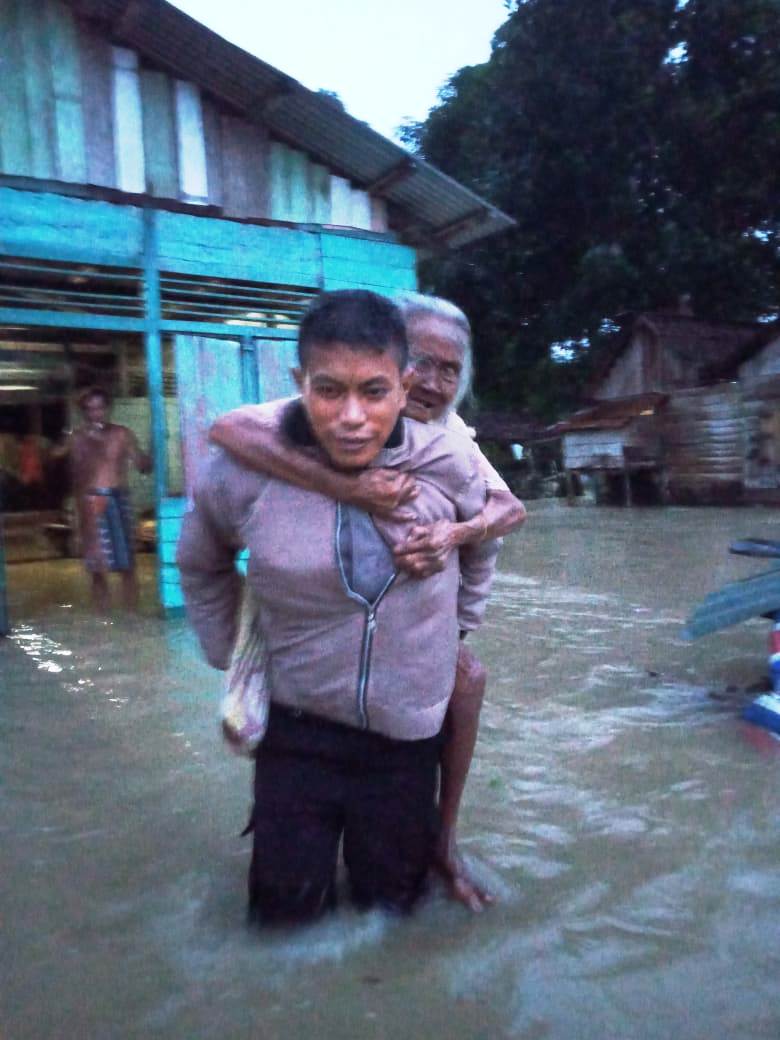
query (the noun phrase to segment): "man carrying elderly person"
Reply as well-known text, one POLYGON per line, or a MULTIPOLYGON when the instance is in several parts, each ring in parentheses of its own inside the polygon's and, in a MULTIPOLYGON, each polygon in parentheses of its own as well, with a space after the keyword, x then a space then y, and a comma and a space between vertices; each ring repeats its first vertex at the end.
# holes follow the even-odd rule
MULTIPOLYGON (((393 542, 395 567, 421 579, 443 567, 453 550, 503 536, 520 526, 526 517, 524 508, 472 441, 469 429, 455 410, 469 389, 472 368, 471 333, 465 314, 452 303, 438 298, 408 293, 397 300, 403 315, 410 348, 405 416, 423 423, 443 426, 474 451, 487 494, 486 507, 470 520, 443 518, 428 524, 415 519, 416 474, 395 469, 373 467, 357 472, 344 472, 302 452, 280 429, 278 405, 246 406, 221 417, 211 429, 211 439, 249 467, 369 511, 382 526, 382 519, 414 521, 406 536, 393 542)), ((461 641, 455 685, 447 714, 442 748, 439 799, 440 824, 435 863, 449 883, 451 895, 478 911, 492 896, 470 876, 459 853, 456 838, 458 814, 476 740, 486 678, 485 669, 461 641)))
MULTIPOLYGON (((460 633, 478 626, 483 615, 498 545, 489 539, 459 557, 450 555, 439 571, 422 582, 397 569, 393 554, 366 511, 248 469, 215 448, 194 490, 193 505, 184 522, 178 555, 188 612, 210 663, 225 669, 235 641, 241 581, 234 564, 237 552, 249 548, 247 580, 257 603, 258 625, 266 645, 271 701, 268 730, 256 756, 253 853, 249 882, 250 918, 259 923, 310 920, 334 905, 336 862, 341 839, 352 899, 358 905, 410 910, 422 892, 434 852, 435 796, 442 726, 455 679, 460 633)), ((406 470, 419 476, 414 512, 426 523, 470 521, 485 509, 485 486, 469 442, 441 428, 400 419, 408 384, 406 331, 397 308, 385 298, 363 290, 320 295, 304 316, 299 337, 298 399, 281 406, 280 430, 293 445, 349 475, 375 465, 406 470)), ((395 543, 409 531, 409 520, 384 521, 395 543)))

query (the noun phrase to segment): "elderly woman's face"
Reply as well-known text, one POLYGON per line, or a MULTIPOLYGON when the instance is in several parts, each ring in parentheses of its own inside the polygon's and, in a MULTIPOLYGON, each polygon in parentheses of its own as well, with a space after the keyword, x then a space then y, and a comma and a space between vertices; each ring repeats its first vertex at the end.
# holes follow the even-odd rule
POLYGON ((422 315, 412 319, 407 327, 410 354, 408 370, 412 376, 407 396, 407 402, 404 415, 422 422, 437 420, 450 408, 457 393, 463 364, 462 332, 450 319, 434 315, 422 315))

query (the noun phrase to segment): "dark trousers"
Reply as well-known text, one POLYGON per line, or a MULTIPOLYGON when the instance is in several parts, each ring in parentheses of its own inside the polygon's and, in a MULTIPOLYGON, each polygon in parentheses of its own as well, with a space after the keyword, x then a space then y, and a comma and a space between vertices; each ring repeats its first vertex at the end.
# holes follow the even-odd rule
POLYGON ((255 801, 252 818, 253 852, 249 876, 249 917, 255 923, 299 922, 314 919, 336 904, 335 879, 339 845, 341 838, 352 900, 360 909, 376 906, 407 913, 423 892, 433 850, 436 828, 435 799, 440 738, 415 741, 398 741, 272 705, 267 734, 256 756, 255 801))

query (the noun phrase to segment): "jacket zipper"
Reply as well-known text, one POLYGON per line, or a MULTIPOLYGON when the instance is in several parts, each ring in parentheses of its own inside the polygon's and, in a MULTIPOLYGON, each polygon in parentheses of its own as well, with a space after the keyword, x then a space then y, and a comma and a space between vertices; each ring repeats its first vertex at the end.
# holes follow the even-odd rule
POLYGON ((356 695, 356 706, 360 729, 369 729, 369 718, 367 702, 367 690, 371 664, 371 659, 374 636, 377 626, 376 611, 385 594, 394 582, 396 575, 392 575, 377 597, 373 604, 350 588, 343 569, 340 551, 340 535, 342 520, 341 503, 337 503, 337 519, 335 531, 335 546, 340 575, 348 596, 360 604, 366 612, 361 646, 359 671, 356 695))

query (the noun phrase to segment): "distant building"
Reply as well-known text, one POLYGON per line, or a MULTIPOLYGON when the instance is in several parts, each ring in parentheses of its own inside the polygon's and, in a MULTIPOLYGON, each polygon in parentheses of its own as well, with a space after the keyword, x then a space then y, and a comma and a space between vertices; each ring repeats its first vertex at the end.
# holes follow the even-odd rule
MULTIPOLYGON (((764 324, 708 321, 681 313, 651 312, 638 316, 594 384, 592 405, 553 427, 563 438, 564 465, 570 471, 595 475, 604 488, 621 489, 624 499, 631 502, 637 490, 647 494, 651 485, 660 500, 682 504, 735 504, 746 499, 749 490, 765 490, 770 480, 764 464, 764 489, 757 488, 756 463, 750 459, 749 430, 770 399, 778 402, 768 410, 776 418, 780 404, 780 388, 775 399, 769 386, 780 386, 780 376, 769 378, 755 359, 767 346, 773 332, 764 324)), ((780 487, 780 469, 774 468, 772 487, 780 487)), ((765 361, 768 368, 777 361, 765 361)), ((770 419, 759 420, 766 427, 770 419)))
MULTIPOLYGON (((114 390, 116 420, 131 426, 154 449, 154 477, 135 490, 157 517, 160 603, 168 611, 182 606, 174 552, 188 484, 211 418, 227 408, 288 393, 298 320, 307 303, 322 290, 361 286, 389 294, 416 287, 416 249, 451 249, 510 226, 511 220, 474 194, 350 116, 337 104, 226 41, 163 0, 0 0, 3 100, 0 109, 0 432, 55 436, 66 423, 69 403, 77 386, 100 381, 114 390)), ((0 592, 4 583, 0 543, 0 592)))

